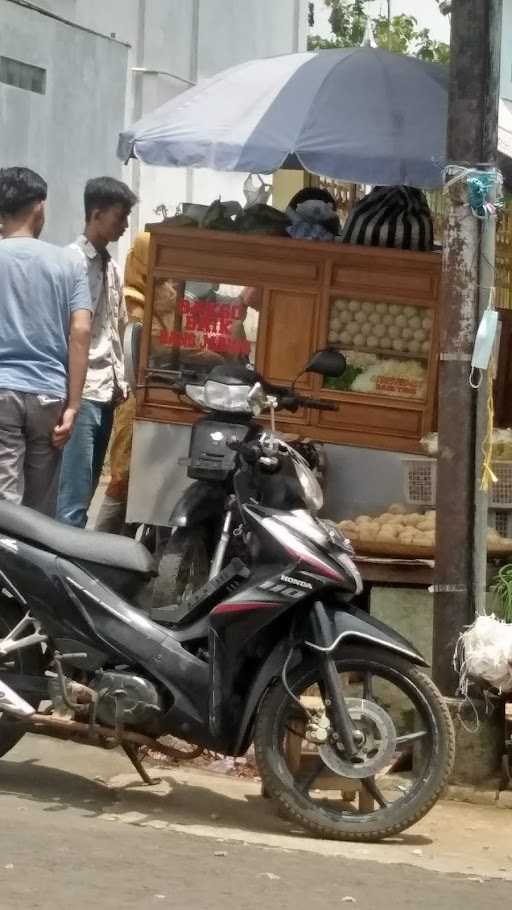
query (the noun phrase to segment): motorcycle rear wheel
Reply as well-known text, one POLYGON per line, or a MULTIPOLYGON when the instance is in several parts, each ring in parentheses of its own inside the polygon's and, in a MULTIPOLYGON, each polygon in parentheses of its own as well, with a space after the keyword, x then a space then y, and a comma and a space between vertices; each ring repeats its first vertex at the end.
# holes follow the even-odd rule
MULTIPOLYGON (((4 658, 0 658, 0 672, 14 676, 11 688, 16 691, 15 680, 15 673, 38 676, 42 673, 43 656, 40 647, 34 646, 16 652, 12 652, 4 658)), ((15 719, 0 711, 0 758, 9 752, 19 741, 26 731, 20 731, 15 719)), ((22 613, 14 602, 4 596, 0 596, 0 639, 9 633, 22 618, 22 613)), ((40 701, 38 697, 20 693, 24 699, 36 709, 39 707, 40 701)), ((5 680, 9 684, 10 680, 5 680)))
MULTIPOLYGON (((402 726, 405 703, 392 696, 391 702, 401 720, 392 717, 400 742, 387 760, 390 768, 380 770, 380 774, 363 779, 351 778, 328 769, 320 754, 320 747, 307 742, 304 734, 306 715, 280 681, 267 691, 257 715, 254 743, 257 762, 265 792, 278 802, 282 811, 298 825, 323 838, 362 842, 375 842, 398 834, 419 821, 442 795, 452 772, 455 755, 455 735, 450 715, 442 696, 425 672, 394 655, 377 649, 371 652, 355 646, 344 648, 335 658, 338 671, 348 683, 352 680, 364 687, 370 679, 368 692, 359 693, 358 698, 369 698, 382 712, 382 699, 375 695, 372 680, 379 681, 379 691, 388 699, 391 687, 411 702, 416 711, 415 726, 411 732, 402 726), (300 745, 293 758, 289 751, 290 733, 300 745), (418 772, 418 781, 410 783, 415 764, 418 772), (314 789, 315 782, 324 788, 314 789)), ((295 698, 303 699, 312 692, 316 693, 315 704, 322 701, 323 684, 317 662, 310 658, 289 675, 287 683, 295 698)), ((376 754, 379 746, 377 736, 373 745, 376 754)), ((344 695, 352 696, 344 683, 344 695)))

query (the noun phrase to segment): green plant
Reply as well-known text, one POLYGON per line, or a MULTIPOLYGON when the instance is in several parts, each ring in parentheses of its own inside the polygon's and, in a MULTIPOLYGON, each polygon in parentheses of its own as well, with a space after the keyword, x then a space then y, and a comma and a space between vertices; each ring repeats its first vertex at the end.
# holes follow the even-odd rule
POLYGON ((345 371, 341 377, 332 378, 328 378, 325 380, 324 387, 339 391, 346 391, 350 389, 357 376, 363 372, 364 369, 348 365, 345 371))
MULTIPOLYGON (((417 19, 413 16, 402 13, 394 16, 388 22, 388 16, 381 14, 371 19, 376 42, 378 46, 396 53, 414 55, 423 60, 444 63, 449 62, 449 46, 443 42, 439 42, 433 39, 429 29, 419 27, 417 19)), ((330 37, 324 37, 317 34, 309 34, 308 44, 309 50, 361 46, 365 32, 367 13, 366 0, 323 0, 323 4, 330 10, 329 21, 332 32, 330 37)), ((309 4, 309 26, 313 29, 315 22, 314 3, 309 4)))
POLYGON ((493 605, 496 615, 507 622, 512 622, 512 564, 508 564, 501 567, 496 576, 490 589, 494 597, 493 605))

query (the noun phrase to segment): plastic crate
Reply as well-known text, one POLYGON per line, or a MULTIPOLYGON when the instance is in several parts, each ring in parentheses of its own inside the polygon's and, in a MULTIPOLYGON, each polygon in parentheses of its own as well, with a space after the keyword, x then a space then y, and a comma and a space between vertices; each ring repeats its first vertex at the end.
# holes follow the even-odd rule
POLYGON ((488 526, 496 529, 501 536, 512 540, 512 510, 489 509, 488 514, 488 526))
POLYGON ((494 461, 492 468, 495 474, 498 479, 497 483, 490 485, 489 494, 489 506, 501 510, 512 509, 512 462, 506 461, 494 461))
POLYGON ((406 503, 413 506, 434 507, 436 500, 437 463, 435 459, 418 456, 416 457, 402 458, 404 491, 404 496, 406 503))

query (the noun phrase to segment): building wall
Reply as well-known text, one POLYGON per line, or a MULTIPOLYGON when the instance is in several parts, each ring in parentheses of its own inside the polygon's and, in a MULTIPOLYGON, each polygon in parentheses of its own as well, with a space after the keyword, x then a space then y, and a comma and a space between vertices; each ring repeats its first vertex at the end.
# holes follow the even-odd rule
MULTIPOLYGON (((183 201, 206 202, 218 196, 243 200, 243 175, 223 175, 206 171, 152 168, 134 162, 124 167, 114 158, 119 131, 184 90, 188 86, 179 78, 193 82, 244 60, 305 49, 307 34, 307 0, 123 0, 32 0, 31 5, 109 37, 103 40, 19 6, 12 0, 0 0, 0 21, 8 23, 0 36, 0 49, 16 28, 16 47, 31 60, 44 60, 55 73, 55 92, 44 102, 36 98, 23 101, 23 117, 18 114, 16 102, 11 100, 7 116, 14 127, 8 155, 23 155, 40 166, 59 185, 58 202, 70 195, 63 187, 70 187, 73 199, 87 176, 106 172, 128 181, 141 198, 140 206, 133 216, 130 234, 120 245, 119 255, 122 259, 133 236, 148 221, 157 220, 154 209, 163 203, 172 211, 183 201), (60 167, 60 147, 66 146, 66 156, 81 159, 78 168, 60 167), (133 73, 133 67, 164 71, 174 75, 133 73), (101 143, 87 139, 88 130, 101 130, 101 143), (121 72, 112 60, 123 53, 125 70, 121 72), (82 83, 89 87, 94 78, 94 93, 82 91, 82 83), (70 113, 73 97, 82 98, 70 113), (27 142, 27 129, 38 138, 27 142), (30 107, 30 126, 25 117, 25 108, 30 107), (121 52, 119 42, 125 42, 130 46, 121 52), (69 55, 65 47, 78 48, 72 51, 69 55)), ((59 241, 75 230, 76 215, 65 217, 59 204, 60 220, 58 226, 51 207, 47 237, 59 241)), ((2 87, 0 97, 13 90, 2 87)))
POLYGON ((84 182, 92 173, 120 175, 122 168, 116 159, 114 146, 105 127, 106 112, 112 133, 122 128, 124 117, 124 103, 128 50, 120 43, 68 25, 8 0, 0 0, 0 55, 43 68, 47 74, 46 94, 40 94, 0 82, 0 166, 22 165, 29 166, 43 175, 49 182, 48 218, 44 237, 58 243, 68 243, 83 224, 82 197, 84 182))
POLYGON ((500 93, 502 98, 512 101, 512 0, 503 0, 502 48, 501 49, 501 89, 500 93))

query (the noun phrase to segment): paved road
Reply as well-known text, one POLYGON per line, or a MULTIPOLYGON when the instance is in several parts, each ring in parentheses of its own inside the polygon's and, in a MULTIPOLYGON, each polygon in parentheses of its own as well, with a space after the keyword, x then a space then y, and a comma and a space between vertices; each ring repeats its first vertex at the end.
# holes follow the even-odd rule
MULTIPOLYGON (((471 827, 474 849, 464 860, 475 872, 464 875, 453 871, 457 864, 438 856, 443 872, 423 867, 440 851, 447 853, 446 840, 435 843, 434 829, 419 828, 396 844, 358 847, 299 839, 284 828, 286 823, 273 818, 269 805, 252 798, 249 785, 213 780, 214 793, 204 787, 204 778, 189 771, 187 786, 176 783, 177 774, 173 771, 173 784, 157 791, 143 790, 127 771, 123 757, 27 737, 7 761, 0 762, 0 910, 54 910, 63 906, 78 910, 122 910, 171 907, 175 910, 259 910, 270 907, 280 910, 326 910, 330 902, 338 908, 345 897, 358 908, 381 908, 384 902, 395 910, 482 910, 501 910, 510 903, 510 882, 483 874, 478 858, 487 847, 487 858, 511 828, 509 811, 500 810, 441 808, 435 825, 452 826, 455 849, 471 827), (236 827, 241 813, 249 822, 245 831, 236 827)), ((484 857, 490 870, 499 868, 484 857)))
POLYGON ((74 910, 123 910, 170 907, 180 910, 229 910, 236 907, 252 910, 273 906, 282 910, 325 910, 331 904, 339 910, 343 897, 355 898, 358 908, 380 908, 385 903, 396 910, 459 910, 497 910, 510 904, 510 882, 496 881, 483 884, 402 866, 390 866, 291 853, 238 844, 217 844, 210 839, 120 825, 115 831, 103 821, 86 819, 75 812, 64 814, 38 804, 25 813, 17 813, 10 801, 2 805, 0 888, 2 910, 54 910, 70 906, 74 910))

